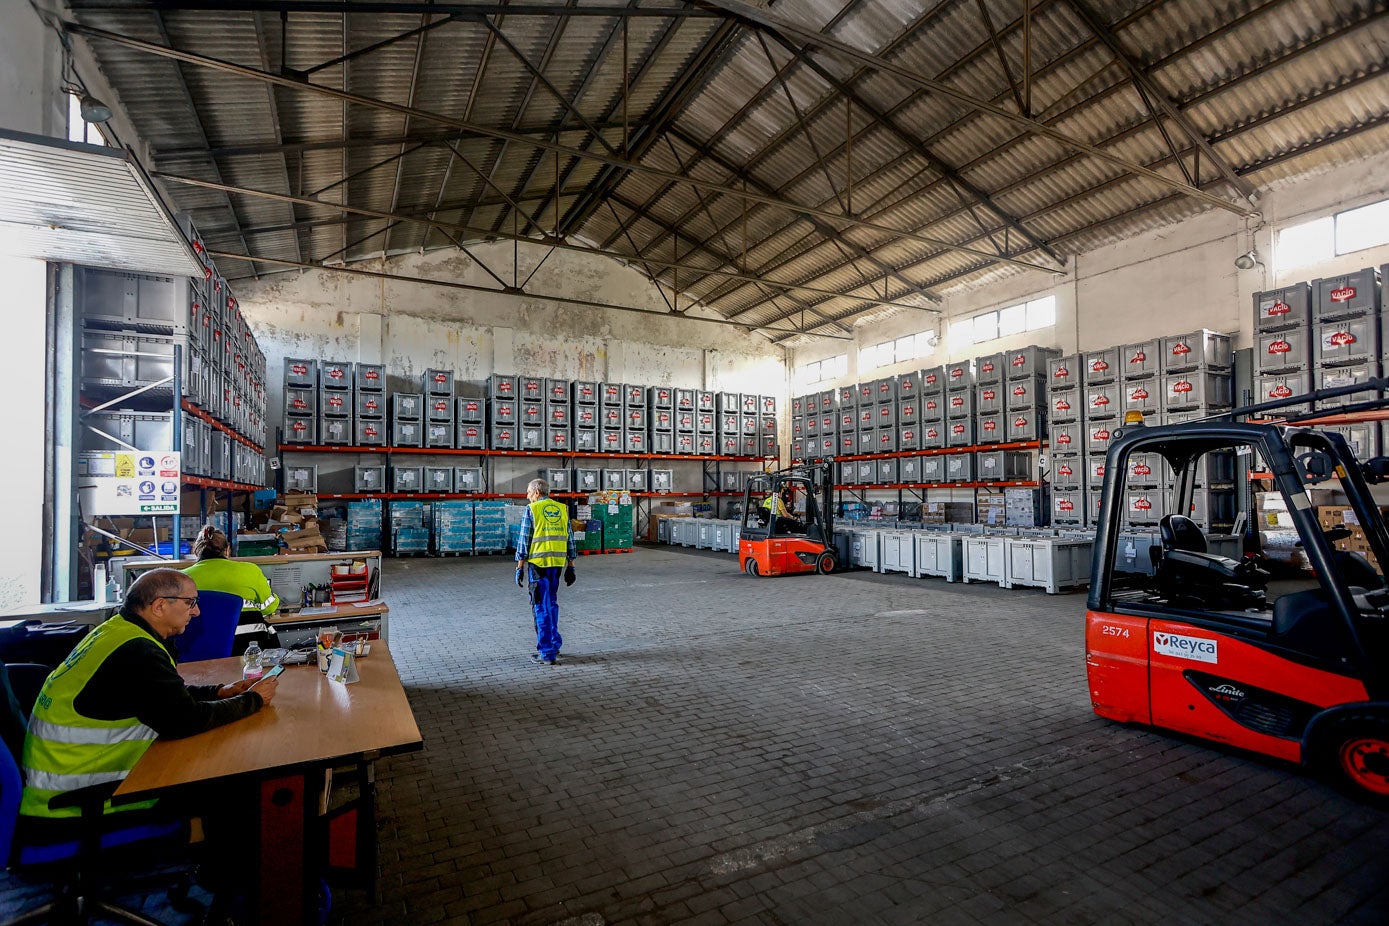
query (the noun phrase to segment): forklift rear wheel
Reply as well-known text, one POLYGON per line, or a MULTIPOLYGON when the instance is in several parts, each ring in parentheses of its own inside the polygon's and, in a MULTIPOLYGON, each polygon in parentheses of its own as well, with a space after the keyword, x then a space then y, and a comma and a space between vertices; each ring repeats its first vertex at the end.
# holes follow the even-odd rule
POLYGON ((823 575, 832 573, 837 567, 837 563, 834 554, 828 551, 824 551, 818 556, 816 562, 816 570, 818 574, 823 575))
POLYGON ((1335 723, 1325 741, 1328 747, 1323 763, 1357 796, 1381 807, 1389 806, 1389 718, 1361 715, 1346 718, 1335 723))
POLYGON ((750 576, 755 577, 759 576, 756 560, 753 558, 749 557, 745 564, 745 572, 750 576))

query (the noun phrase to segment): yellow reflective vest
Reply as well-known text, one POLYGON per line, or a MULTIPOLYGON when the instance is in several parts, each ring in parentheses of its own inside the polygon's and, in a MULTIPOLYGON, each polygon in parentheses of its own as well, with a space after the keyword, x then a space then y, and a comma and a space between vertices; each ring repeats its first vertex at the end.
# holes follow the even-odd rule
POLYGON ((568 561, 569 521, 565 505, 548 498, 541 498, 529 505, 532 518, 532 534, 528 551, 527 561, 538 568, 564 567, 568 561))
MULTIPOLYGON (((85 637, 45 682, 39 694, 29 724, 22 755, 25 782, 19 813, 35 817, 62 818, 79 816, 79 808, 49 809, 48 802, 56 795, 86 787, 124 779, 158 736, 155 731, 135 718, 100 720, 80 715, 73 703, 107 658, 125 643, 142 638, 159 643, 151 634, 118 615, 107 620, 85 637)), ((149 808, 155 800, 106 806, 107 812, 149 808)))
POLYGON ((243 598, 243 608, 258 610, 266 617, 276 612, 280 603, 278 597, 274 595, 263 571, 254 563, 214 557, 203 560, 183 570, 185 574, 191 577, 199 590, 218 591, 233 594, 243 598))

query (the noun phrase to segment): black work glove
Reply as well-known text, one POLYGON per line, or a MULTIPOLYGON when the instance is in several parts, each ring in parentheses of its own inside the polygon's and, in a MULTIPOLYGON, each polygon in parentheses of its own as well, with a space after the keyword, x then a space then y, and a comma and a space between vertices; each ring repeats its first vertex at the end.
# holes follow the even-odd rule
POLYGON ((564 582, 566 586, 572 586, 576 579, 576 574, 573 565, 569 564, 566 568, 564 574, 564 582))
POLYGON ((523 567, 518 566, 515 572, 515 579, 517 587, 524 587, 523 567))

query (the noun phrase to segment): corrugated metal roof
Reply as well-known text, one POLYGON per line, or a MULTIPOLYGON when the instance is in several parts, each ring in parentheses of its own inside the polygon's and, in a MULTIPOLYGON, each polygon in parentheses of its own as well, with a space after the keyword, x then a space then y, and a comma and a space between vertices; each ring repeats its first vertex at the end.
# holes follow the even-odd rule
MULTIPOLYGON (((756 325, 803 313, 812 329, 879 311, 870 303, 811 290, 900 298, 982 284, 1016 270, 999 258, 1051 265, 1041 248, 1064 257, 1213 208, 1207 201, 1007 119, 1027 96, 1032 118, 1074 140, 1181 183, 1185 177, 1128 70, 1135 67, 1175 106, 1186 126, 1163 120, 1190 168, 1188 131, 1199 134, 1244 182, 1265 188, 1379 152, 1386 136, 1389 10, 1353 0, 1034 0, 1025 44, 1019 3, 967 0, 801 0, 753 4, 789 25, 785 31, 727 22, 675 0, 627 0, 631 8, 670 10, 672 17, 587 15, 584 8, 615 0, 515 0, 489 25, 473 10, 441 2, 406 13, 357 0, 352 12, 276 11, 228 2, 211 13, 164 0, 69 0, 76 23, 260 71, 245 76, 100 38, 85 38, 156 161, 157 172, 234 187, 232 193, 162 180, 214 249, 294 261, 346 261, 497 236, 561 233, 623 257, 681 261, 683 269, 634 264, 726 316, 756 325), (981 101, 976 107, 834 49, 837 41, 981 101), (289 195, 388 214, 388 219, 349 214, 330 205, 282 202, 257 193, 289 195), (787 291, 702 271, 743 272, 805 289, 787 291), (1085 7, 1102 22, 1127 63, 1086 25, 1085 7), (676 183, 652 170, 701 179, 718 189, 676 183), (829 36, 809 49, 803 27, 829 36)), ((1200 181, 1205 191, 1246 206, 1203 156, 1200 181)))

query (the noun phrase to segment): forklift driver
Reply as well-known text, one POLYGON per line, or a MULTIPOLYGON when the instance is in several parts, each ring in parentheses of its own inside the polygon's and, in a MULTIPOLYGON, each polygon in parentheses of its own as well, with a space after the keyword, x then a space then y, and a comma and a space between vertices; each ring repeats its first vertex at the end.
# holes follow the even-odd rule
POLYGON ((796 519, 792 506, 793 500, 793 489, 791 485, 783 485, 778 493, 770 495, 764 500, 761 507, 765 510, 765 515, 760 515, 759 520, 765 521, 775 519, 774 529, 776 534, 806 534, 806 525, 801 521, 796 519))

